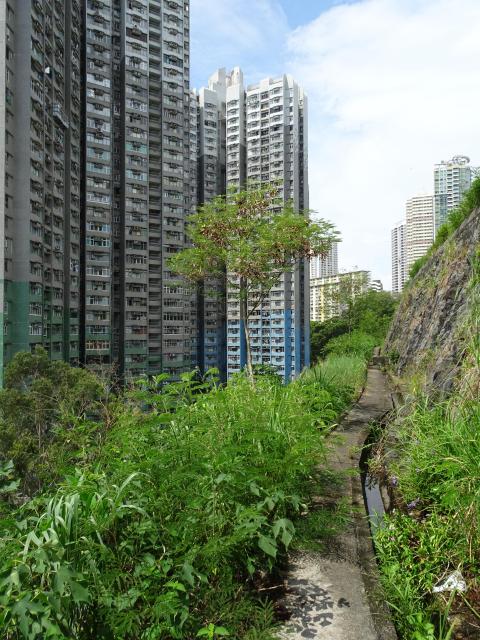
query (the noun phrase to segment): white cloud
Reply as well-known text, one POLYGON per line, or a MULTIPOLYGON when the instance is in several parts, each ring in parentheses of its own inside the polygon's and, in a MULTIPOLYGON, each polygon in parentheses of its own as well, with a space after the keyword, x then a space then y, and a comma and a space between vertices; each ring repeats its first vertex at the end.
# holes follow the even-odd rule
POLYGON ((476 0, 364 0, 355 4, 342 5, 320 15, 318 19, 292 33, 289 42, 289 69, 309 93, 310 175, 311 206, 323 216, 334 221, 342 232, 344 241, 340 248, 340 261, 345 268, 355 265, 369 269, 389 287, 390 281, 390 229, 395 222, 403 217, 405 200, 416 193, 433 191, 433 164, 456 154, 470 154, 474 163, 480 164, 480 133, 478 110, 480 102, 480 40, 477 33, 480 20, 480 2, 476 0))
POLYGON ((249 82, 254 82, 263 77, 277 73, 282 70, 285 50, 285 45, 288 35, 288 25, 286 16, 277 0, 191 0, 192 47, 192 79, 195 86, 205 85, 208 77, 219 67, 241 66, 249 82))

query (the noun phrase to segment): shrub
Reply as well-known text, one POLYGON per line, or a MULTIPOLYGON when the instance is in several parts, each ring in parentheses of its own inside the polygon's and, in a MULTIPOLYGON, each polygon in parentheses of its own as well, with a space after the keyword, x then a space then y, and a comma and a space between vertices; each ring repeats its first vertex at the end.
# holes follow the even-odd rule
POLYGON ((369 359, 377 342, 376 338, 360 331, 354 331, 351 333, 342 335, 329 341, 324 349, 328 354, 341 355, 352 355, 359 356, 365 359, 369 359))
POLYGON ((429 259, 430 253, 428 253, 423 256, 422 256, 415 261, 410 268, 409 273, 409 278, 414 278, 415 276, 429 259))
POLYGON ((79 461, 79 454, 85 446, 92 452, 92 445, 100 441, 108 424, 108 390, 101 380, 87 370, 73 367, 62 361, 51 361, 43 348, 37 348, 35 353, 17 353, 7 367, 5 377, 5 388, 0 391, 0 463, 12 460, 21 482, 22 491, 30 495, 58 479, 73 460, 79 461))
POLYGON ((377 344, 383 342, 397 305, 397 300, 388 292, 369 291, 352 299, 340 316, 329 319, 324 322, 311 322, 311 354, 313 362, 325 357, 328 353, 328 344, 333 339, 353 331, 357 331, 372 336, 377 344))
POLYGON ((311 322, 311 334, 310 338, 311 342, 311 357, 313 364, 326 356, 325 347, 329 340, 333 338, 348 332, 349 328, 349 324, 346 318, 333 317, 323 322, 311 322))

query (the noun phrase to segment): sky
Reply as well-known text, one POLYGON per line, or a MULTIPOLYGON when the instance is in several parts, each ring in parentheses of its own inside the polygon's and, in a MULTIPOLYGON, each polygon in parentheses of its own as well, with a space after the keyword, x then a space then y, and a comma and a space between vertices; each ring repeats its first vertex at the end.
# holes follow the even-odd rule
POLYGON ((309 155, 310 205, 316 216, 331 220, 341 232, 342 240, 339 250, 339 267, 367 269, 389 289, 391 285, 391 227, 404 217, 405 201, 416 194, 433 193, 433 164, 457 155, 468 155, 474 165, 480 165, 480 39, 478 35, 480 0, 240 0, 191 0, 192 87, 206 85, 209 75, 219 67, 242 66, 247 85, 265 77, 291 73, 309 96, 309 155))

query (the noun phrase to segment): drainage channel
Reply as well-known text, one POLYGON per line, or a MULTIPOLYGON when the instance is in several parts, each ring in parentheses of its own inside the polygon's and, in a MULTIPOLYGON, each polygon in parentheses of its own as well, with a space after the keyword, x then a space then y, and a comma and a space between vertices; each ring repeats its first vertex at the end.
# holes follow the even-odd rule
POLYGON ((363 447, 359 465, 364 503, 368 516, 369 524, 372 536, 372 543, 374 547, 373 539, 376 531, 385 526, 384 517, 389 507, 386 509, 378 479, 369 472, 369 461, 372 455, 373 450, 378 441, 378 433, 383 433, 392 417, 404 404, 404 400, 402 395, 399 390, 392 390, 390 394, 393 410, 386 413, 375 423, 376 428, 371 428, 363 447))
POLYGON ((384 526, 385 506, 382 497, 378 479, 370 474, 368 464, 371 457, 372 450, 377 442, 374 429, 372 430, 366 440, 362 452, 360 460, 360 471, 363 495, 365 506, 367 512, 373 541, 373 537, 376 531, 384 526))

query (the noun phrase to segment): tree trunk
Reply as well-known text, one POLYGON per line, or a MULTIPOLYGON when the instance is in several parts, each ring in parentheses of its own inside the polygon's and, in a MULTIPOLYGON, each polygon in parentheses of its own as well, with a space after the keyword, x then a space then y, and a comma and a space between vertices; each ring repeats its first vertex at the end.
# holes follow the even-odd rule
POLYGON ((243 321, 244 334, 246 347, 246 363, 247 373, 252 382, 254 378, 253 371, 253 367, 251 350, 250 335, 248 324, 248 308, 247 287, 245 278, 240 278, 240 287, 239 291, 240 301, 240 320, 243 321))

